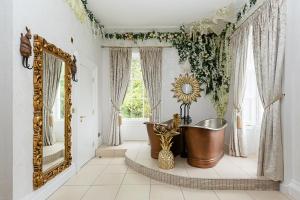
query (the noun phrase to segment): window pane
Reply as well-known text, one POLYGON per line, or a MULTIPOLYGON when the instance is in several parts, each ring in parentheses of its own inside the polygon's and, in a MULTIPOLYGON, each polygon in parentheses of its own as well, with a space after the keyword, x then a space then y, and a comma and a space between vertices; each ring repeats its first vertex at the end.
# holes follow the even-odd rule
POLYGON ((243 103, 243 120, 245 125, 248 126, 256 126, 261 123, 261 119, 263 112, 262 106, 257 86, 255 70, 254 60, 252 40, 252 34, 250 34, 249 37, 249 42, 247 60, 246 78, 245 93, 243 103))
POLYGON ((150 108, 148 98, 146 95, 141 69, 140 60, 139 56, 134 55, 132 58, 130 82, 127 91, 121 110, 122 116, 126 118, 149 118, 150 108))

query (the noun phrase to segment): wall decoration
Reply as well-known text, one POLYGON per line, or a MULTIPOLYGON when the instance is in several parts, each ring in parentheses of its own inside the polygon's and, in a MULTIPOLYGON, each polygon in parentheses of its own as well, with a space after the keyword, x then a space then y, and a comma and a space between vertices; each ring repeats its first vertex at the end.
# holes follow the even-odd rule
POLYGON ((32 37, 30 29, 27 26, 26 29, 27 32, 24 36, 22 32, 21 34, 20 41, 20 51, 22 58, 22 63, 23 67, 27 68, 28 69, 32 69, 28 63, 28 60, 29 58, 32 54, 32 50, 31 41, 30 41, 32 37))
POLYGON ((233 4, 229 4, 231 5, 222 8, 218 10, 217 11, 214 16, 213 16, 196 21, 190 24, 190 33, 191 37, 195 39, 199 34, 202 35, 212 33, 219 35, 222 33, 228 22, 229 23, 233 23, 237 20, 236 19, 235 9, 233 4))
POLYGON ((82 3, 86 12, 87 16, 88 17, 90 21, 90 25, 92 29, 93 34, 97 36, 100 36, 100 34, 103 38, 104 34, 104 25, 102 25, 98 19, 97 20, 94 14, 93 14, 91 10, 89 10, 87 6, 88 4, 87 0, 81 0, 82 3))
MULTIPOLYGON (((69 5, 75 13, 78 19, 82 22, 87 18, 89 19, 93 34, 96 35, 111 39, 137 40, 138 39, 142 40, 149 39, 159 39, 160 41, 164 39, 167 40, 173 38, 168 38, 167 35, 173 37, 176 33, 172 34, 168 33, 158 33, 154 32, 142 33, 129 33, 128 35, 120 33, 110 34, 104 34, 104 26, 95 16, 91 10, 87 8, 88 3, 87 0, 66 0, 69 5)), ((227 21, 229 23, 234 23, 232 16, 234 12, 233 5, 230 5, 223 8, 219 9, 216 13, 212 18, 208 18, 192 23, 191 29, 191 33, 195 33, 199 32, 203 34, 208 34, 209 32, 213 32, 219 34, 224 30, 220 27, 225 27, 227 21), (219 25, 222 24, 222 26, 219 25)), ((249 4, 246 3, 243 7, 241 11, 238 12, 237 17, 238 22, 242 17, 244 15, 256 4, 257 0, 249 0, 249 4)))
MULTIPOLYGON (((135 42, 139 40, 143 41, 148 40, 155 39, 160 41, 161 42, 168 42, 173 43, 171 42, 177 39, 179 39, 183 36, 181 36, 182 32, 161 32, 153 31, 151 32, 143 32, 135 33, 131 32, 121 33, 113 32, 115 33, 106 33, 105 35, 105 39, 106 39, 127 40, 135 42)), ((183 28, 184 28, 184 26, 180 27, 183 28)))
POLYGON ((185 26, 181 26, 179 32, 156 32, 156 31, 145 33, 134 33, 130 32, 124 33, 105 33, 105 39, 128 40, 134 42, 138 40, 142 41, 152 39, 156 39, 162 42, 167 42, 172 44, 172 46, 176 48, 179 56, 179 62, 183 63, 187 60, 189 60, 191 67, 191 72, 194 73, 201 85, 201 88, 212 102, 217 112, 219 117, 223 117, 225 113, 228 97, 226 96, 229 92, 230 76, 230 65, 229 44, 230 36, 234 28, 234 24, 228 23, 220 35, 212 33, 201 35, 199 32, 196 37, 192 38, 190 33, 187 32, 185 26))
POLYGON ((76 78, 77 70, 77 63, 76 65, 77 61, 76 57, 77 56, 73 55, 73 58, 71 67, 72 79, 74 82, 78 82, 78 79, 76 78))
POLYGON ((82 2, 80 1, 82 0, 66 0, 66 1, 71 8, 75 14, 75 15, 79 20, 80 22, 84 22, 86 20, 87 16, 86 11, 82 2))
POLYGON ((175 81, 176 82, 172 83, 173 87, 172 91, 174 92, 174 97, 178 99, 178 102, 189 103, 189 104, 193 102, 193 101, 197 102, 197 98, 200 97, 200 85, 198 81, 194 76, 195 75, 183 74, 185 75, 179 74, 181 75, 177 78, 175 78, 175 81))
MULTIPOLYGON (((235 28, 236 23, 233 16, 233 11, 231 6, 225 7, 218 10, 215 15, 209 20, 205 19, 191 24, 189 31, 187 31, 185 26, 181 26, 178 32, 160 32, 156 31, 148 32, 140 32, 136 33, 132 32, 118 33, 119 32, 109 33, 103 33, 103 25, 100 24, 93 14, 87 7, 87 0, 82 0, 87 13, 91 22, 96 24, 96 31, 100 28, 104 38, 109 40, 113 39, 118 40, 126 40, 135 42, 155 39, 161 42, 167 42, 177 49, 179 57, 179 62, 182 63, 189 59, 191 66, 191 72, 195 74, 201 85, 201 88, 211 101, 219 117, 224 117, 226 110, 228 100, 231 66, 231 60, 229 51, 230 37, 235 28), (223 30, 219 28, 223 26, 223 30)), ((237 22, 256 4, 257 0, 249 0, 249 3, 244 5, 236 17, 237 22)))
MULTIPOLYGON (((72 94, 71 71, 72 60, 70 55, 54 45, 48 42, 43 38, 37 35, 34 35, 34 48, 33 83, 34 88, 33 101, 33 107, 34 111, 33 116, 33 178, 33 185, 34 189, 38 189, 66 169, 71 166, 72 160, 71 142, 72 138, 71 118, 72 118, 71 110, 72 102, 71 98, 72 94), (46 164, 46 159, 44 151, 45 147, 44 140, 46 136, 46 125, 50 123, 51 120, 46 120, 45 110, 50 109, 46 105, 49 100, 49 90, 45 87, 45 83, 50 83, 46 77, 46 69, 50 69, 49 65, 45 65, 46 58, 45 54, 48 54, 64 63, 64 73, 63 77, 64 83, 64 122, 64 151, 62 159, 56 160, 59 162, 53 162, 50 168, 46 167, 49 163, 46 164)), ((48 73, 48 76, 53 76, 53 73, 48 73)))
POLYGON ((92 32, 95 36, 104 36, 104 27, 100 22, 94 15, 91 10, 88 9, 87 6, 88 3, 87 0, 66 0, 66 1, 73 11, 78 19, 79 19, 81 23, 85 22, 88 18, 88 22, 91 28, 92 32))
POLYGON ((194 73, 201 85, 201 88, 208 97, 214 106, 216 110, 219 117, 223 117, 226 111, 229 90, 231 66, 230 63, 231 60, 229 50, 230 35, 234 29, 234 25, 229 23, 228 23, 223 31, 220 35, 213 33, 203 35, 199 34, 196 38, 191 38, 189 34, 180 34, 184 37, 180 40, 174 41, 173 45, 177 49, 179 56, 180 62, 183 62, 188 59, 190 63, 191 67, 191 72, 194 73))
POLYGON ((182 75, 182 74, 177 78, 175 78, 175 83, 172 83, 173 87, 172 91, 174 92, 174 97, 177 98, 177 101, 182 103, 180 107, 180 116, 183 121, 184 124, 189 124, 193 121, 192 120, 189 114, 190 106, 193 101, 197 102, 197 98, 201 96, 200 93, 200 85, 198 81, 194 75, 190 75, 188 74, 182 75))
POLYGON ((192 48, 189 59, 192 67, 192 71, 196 76, 202 85, 206 94, 214 106, 214 107, 217 112, 218 117, 222 118, 225 114, 227 106, 229 89, 230 85, 231 68, 230 43, 230 37, 234 29, 234 24, 227 24, 226 28, 223 31, 219 36, 215 34, 204 35, 200 36, 199 41, 192 44, 192 48))
POLYGON ((249 10, 250 9, 254 6, 256 5, 257 1, 258 0, 249 0, 249 4, 246 3, 242 8, 242 10, 237 13, 237 22, 241 20, 242 18, 249 10))

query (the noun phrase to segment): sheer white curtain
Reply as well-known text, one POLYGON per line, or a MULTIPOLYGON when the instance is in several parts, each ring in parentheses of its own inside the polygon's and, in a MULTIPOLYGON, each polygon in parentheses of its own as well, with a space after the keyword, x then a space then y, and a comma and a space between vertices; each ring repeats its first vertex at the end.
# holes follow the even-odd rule
POLYGON ((260 138, 260 142, 258 164, 258 175, 279 181, 283 180, 283 148, 282 141, 281 118, 281 98, 283 97, 282 92, 282 80, 284 67, 286 19, 286 0, 267 0, 264 4, 255 14, 252 18, 253 30, 253 39, 254 55, 257 83, 260 96, 264 109, 260 138))
POLYGON ((44 52, 43 55, 43 110, 44 121, 43 126, 43 136, 44 134, 43 141, 44 145, 47 146, 53 145, 54 141, 53 132, 53 115, 52 111, 56 98, 58 89, 62 66, 62 60, 48 53, 44 52))
POLYGON ((229 153, 230 155, 240 157, 247 157, 246 137, 245 132, 243 127, 242 114, 242 108, 245 91, 245 80, 247 65, 248 48, 249 40, 250 27, 248 23, 243 24, 234 34, 231 39, 231 44, 233 64, 233 107, 234 105, 233 112, 233 130, 230 134, 229 153))
POLYGON ((124 100, 130 79, 130 71, 132 52, 131 48, 110 48, 110 82, 111 104, 112 110, 111 117, 111 122, 110 131, 106 142, 112 146, 116 146, 122 144, 122 140, 120 128, 120 107, 124 100))
POLYGON ((162 77, 162 48, 145 47, 140 49, 141 63, 143 78, 145 87, 149 98, 149 102, 151 110, 151 116, 150 121, 156 122, 160 122, 161 103, 162 77))

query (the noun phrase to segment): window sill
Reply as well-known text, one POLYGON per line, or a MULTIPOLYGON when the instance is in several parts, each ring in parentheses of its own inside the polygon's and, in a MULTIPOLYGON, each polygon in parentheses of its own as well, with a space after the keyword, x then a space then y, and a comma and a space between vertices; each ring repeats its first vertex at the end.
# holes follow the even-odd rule
POLYGON ((149 119, 147 118, 126 118, 121 121, 123 121, 122 125, 143 125, 143 123, 149 121, 149 119))

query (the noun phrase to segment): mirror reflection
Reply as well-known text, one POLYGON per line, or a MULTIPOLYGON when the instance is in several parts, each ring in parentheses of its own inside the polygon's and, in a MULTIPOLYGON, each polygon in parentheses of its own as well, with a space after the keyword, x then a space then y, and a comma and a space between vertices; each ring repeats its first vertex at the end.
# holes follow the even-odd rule
POLYGON ((187 84, 183 84, 182 87, 182 92, 187 95, 192 93, 192 86, 191 85, 186 83, 187 84))
POLYGON ((65 153, 64 135, 65 131, 65 87, 65 62, 61 59, 49 53, 45 52, 43 54, 43 120, 43 171, 46 171, 63 162, 65 153))

